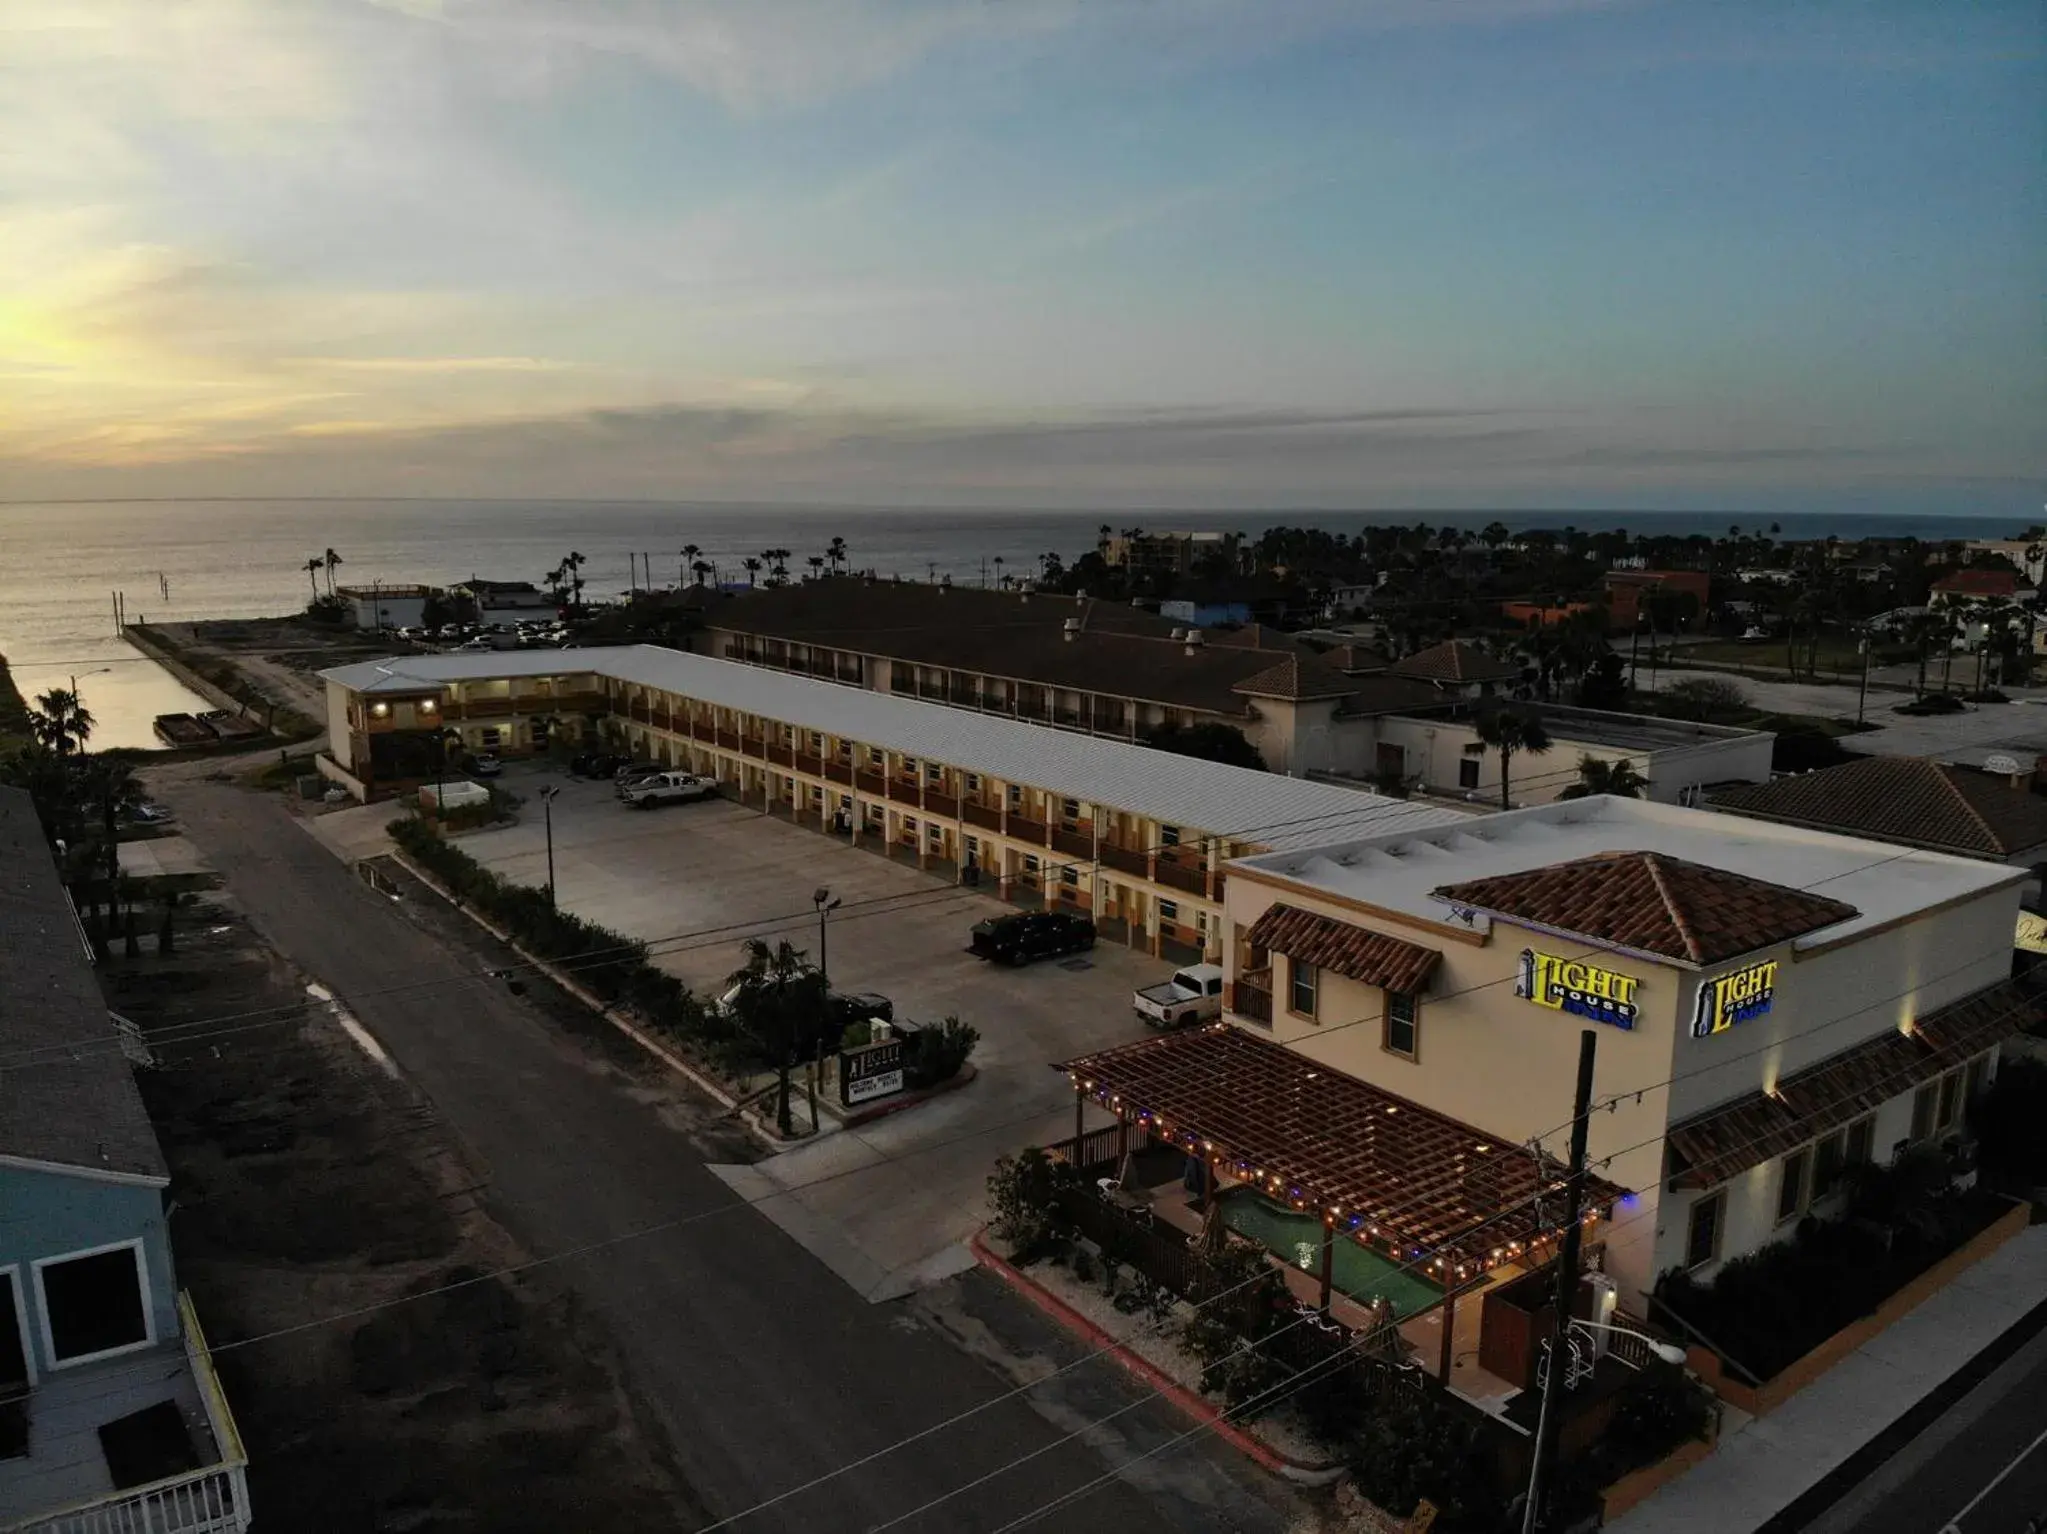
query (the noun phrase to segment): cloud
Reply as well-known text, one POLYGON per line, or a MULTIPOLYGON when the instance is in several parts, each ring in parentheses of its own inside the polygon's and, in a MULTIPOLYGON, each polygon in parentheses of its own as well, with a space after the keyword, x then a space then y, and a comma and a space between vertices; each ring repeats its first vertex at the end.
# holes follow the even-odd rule
POLYGON ((281 365, 344 372, 441 375, 467 373, 531 373, 558 372, 577 367, 576 363, 561 360, 520 356, 453 356, 449 357, 309 357, 284 359, 281 365))

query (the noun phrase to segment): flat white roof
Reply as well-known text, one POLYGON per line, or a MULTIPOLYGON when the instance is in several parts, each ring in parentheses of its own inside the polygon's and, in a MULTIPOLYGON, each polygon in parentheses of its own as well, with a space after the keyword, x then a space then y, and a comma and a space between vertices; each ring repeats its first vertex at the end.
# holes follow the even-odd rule
POLYGON ((1220 764, 1115 741, 655 646, 640 645, 581 649, 398 656, 325 670, 322 678, 363 693, 408 693, 453 682, 589 674, 649 687, 813 731, 939 762, 1181 826, 1280 848, 1394 828, 1410 829, 1463 824, 1473 817, 1459 808, 1417 804, 1364 790, 1220 764))
MULTIPOLYGON (((1797 939, 1794 947, 1829 941, 2023 878, 2023 871, 1977 860, 1653 802, 1600 796, 1489 815, 1446 828, 1401 828, 1362 838, 1337 838, 1237 859, 1233 866, 1263 871, 1334 895, 1452 925, 1450 907, 1430 892, 1447 884, 1532 870, 1606 853, 1654 852, 1845 902, 1860 915, 1797 939)), ((1491 918, 1478 913, 1469 924, 1473 930, 1488 931, 1491 918)))

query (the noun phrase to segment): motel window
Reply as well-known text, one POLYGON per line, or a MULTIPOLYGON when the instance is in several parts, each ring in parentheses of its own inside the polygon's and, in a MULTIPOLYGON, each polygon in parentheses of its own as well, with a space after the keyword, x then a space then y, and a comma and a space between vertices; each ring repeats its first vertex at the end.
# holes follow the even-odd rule
POLYGON ((1469 790, 1476 789, 1480 786, 1481 772, 1481 759, 1467 756, 1460 758, 1458 766, 1459 788, 1469 790))
POLYGON ((1062 819, 1070 824, 1077 821, 1080 815, 1080 802, 1070 798, 1062 801, 1061 812, 1062 819))
POLYGON ((1159 831, 1159 842, 1162 847, 1177 847, 1180 842, 1180 831, 1177 826, 1161 825, 1159 831))
POLYGON ((1030 855, 1026 855, 1023 860, 1023 864, 1026 871, 1033 874, 1038 873, 1040 866, 1040 861, 1038 857, 1030 855))
POLYGON ((918 769, 918 760, 912 757, 904 757, 901 764, 903 772, 910 776, 915 776, 918 769))
POLYGON ((939 764, 926 764, 926 779, 931 783, 938 783, 942 781, 943 769, 939 764))
POLYGON ((970 793, 978 793, 981 787, 981 780, 979 775, 975 773, 967 773, 965 777, 965 788, 970 793))
POLYGON ((1783 1224, 1801 1215, 1807 1206, 1808 1185, 1812 1161, 1812 1147, 1804 1147, 1782 1158, 1776 1213, 1776 1223, 1783 1224))
POLYGON ((1289 967, 1290 988, 1289 997, 1290 1008, 1294 1013, 1313 1020, 1316 1014, 1319 973, 1315 965, 1296 960, 1290 960, 1289 967))
POLYGON ((886 765, 883 751, 878 748, 869 748, 868 759, 871 766, 880 767, 886 765))
POLYGON ((943 839, 943 828, 936 824, 929 824, 927 828, 927 836, 930 843, 934 846, 942 845, 943 839))
POLYGON ((1068 864, 1062 871, 1062 881, 1065 885, 1076 888, 1080 885, 1079 869, 1068 864))
POLYGON ((1161 900, 1157 904, 1159 918, 1162 923, 1178 924, 1178 908, 1176 902, 1161 900))
POLYGON ((1724 1192, 1716 1192, 1694 1201, 1689 1211, 1685 1263, 1687 1269, 1694 1269, 1716 1260, 1720 1254, 1725 1198, 1724 1192))
POLYGON ((1417 999, 1414 993, 1387 991, 1385 995, 1385 1018, 1383 1046, 1389 1052, 1411 1059, 1416 1058, 1418 1042, 1418 1014, 1417 999))
POLYGON ((1013 810, 1020 808, 1022 803, 1022 788, 1018 785, 1012 784, 1007 787, 1007 796, 1009 807, 1013 810))
POLYGON ((849 742, 841 741, 838 746, 836 754, 839 763, 851 765, 852 748, 849 742))

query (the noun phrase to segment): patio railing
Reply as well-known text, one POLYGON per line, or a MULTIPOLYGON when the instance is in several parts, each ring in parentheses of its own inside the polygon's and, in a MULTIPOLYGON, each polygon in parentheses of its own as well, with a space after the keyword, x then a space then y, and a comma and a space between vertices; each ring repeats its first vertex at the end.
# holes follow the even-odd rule
POLYGON ((220 1459, 214 1465, 109 1494, 8 1526, 5 1534, 245 1534, 252 1520, 246 1485, 246 1455, 232 1414, 213 1368, 210 1351, 188 1295, 180 1292, 178 1303, 183 1326, 184 1348, 220 1459))

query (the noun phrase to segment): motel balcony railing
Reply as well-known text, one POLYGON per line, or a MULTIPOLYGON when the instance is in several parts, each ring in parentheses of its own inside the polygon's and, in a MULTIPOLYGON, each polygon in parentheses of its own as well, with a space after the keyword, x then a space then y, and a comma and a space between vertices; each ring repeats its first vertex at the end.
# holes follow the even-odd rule
POLYGON ((1182 865, 1162 857, 1157 860, 1154 873, 1155 882, 1190 894, 1205 895, 1207 888, 1207 871, 1203 868, 1182 865))
POLYGON ((1073 828, 1057 825, 1051 829, 1050 845, 1055 849, 1070 856, 1092 859, 1094 852, 1094 841, 1091 829, 1084 826, 1073 828))
POLYGON ((885 778, 880 772, 864 769, 856 769, 853 774, 853 782, 860 792, 871 797, 883 797, 885 790, 885 778))
POLYGON ((1099 854, 1104 865, 1117 871, 1141 877, 1148 877, 1150 858, 1145 850, 1128 848, 1106 841, 1100 845, 1099 854))
POLYGON ((949 818, 954 817, 958 811, 958 800, 938 789, 926 787, 924 798, 924 807, 928 813, 949 818))
POLYGON ((961 813, 964 820, 969 824, 985 829, 999 832, 1002 828, 1002 817, 999 809, 969 800, 962 804, 961 813))
POLYGON ((1046 841, 1046 824, 1032 819, 1012 810, 1007 817, 1007 834, 1014 839, 1042 844, 1046 841))

